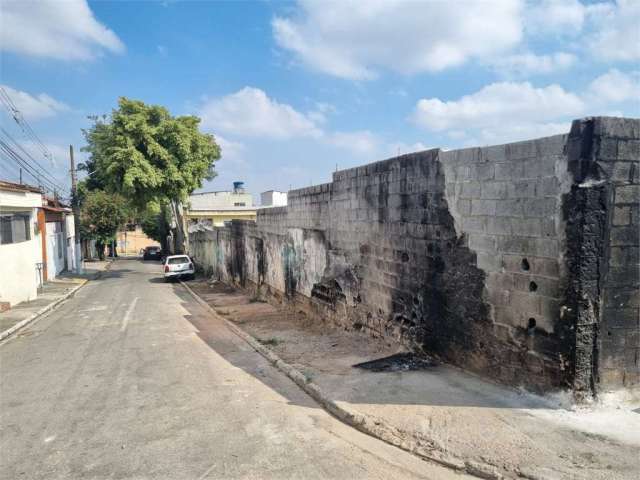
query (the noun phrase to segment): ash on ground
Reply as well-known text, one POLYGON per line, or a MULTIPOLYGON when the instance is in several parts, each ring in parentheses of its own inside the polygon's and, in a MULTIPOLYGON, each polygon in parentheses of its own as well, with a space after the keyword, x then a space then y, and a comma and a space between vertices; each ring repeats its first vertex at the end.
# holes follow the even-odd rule
POLYGON ((437 366, 438 364, 434 359, 427 356, 419 356, 412 353, 400 353, 386 357, 353 365, 354 368, 359 368, 376 372, 391 372, 406 371, 421 370, 437 366))

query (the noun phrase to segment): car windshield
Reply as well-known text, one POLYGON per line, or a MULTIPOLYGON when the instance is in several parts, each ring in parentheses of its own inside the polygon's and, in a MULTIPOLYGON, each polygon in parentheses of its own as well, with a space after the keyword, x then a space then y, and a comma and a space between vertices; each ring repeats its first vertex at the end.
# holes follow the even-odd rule
POLYGON ((156 252, 160 250, 160 248, 158 247, 149 247, 146 249, 150 252, 156 252))
POLYGON ((187 263, 189 262, 189 258, 185 256, 181 256, 181 257, 170 258, 168 261, 168 264, 178 264, 187 263))

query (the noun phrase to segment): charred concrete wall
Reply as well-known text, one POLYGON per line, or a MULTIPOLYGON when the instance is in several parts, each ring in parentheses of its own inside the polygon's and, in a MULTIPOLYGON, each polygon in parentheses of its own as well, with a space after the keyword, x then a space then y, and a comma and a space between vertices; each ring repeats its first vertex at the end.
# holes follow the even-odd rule
POLYGON ((596 118, 575 122, 570 134, 505 145, 443 152, 437 149, 402 156, 334 173, 332 182, 289 192, 289 206, 260 210, 256 222, 233 222, 230 226, 192 235, 191 251, 200 266, 221 280, 264 291, 337 325, 368 332, 509 383, 542 390, 567 386, 589 393, 600 384, 609 387, 638 384, 638 120, 596 118))

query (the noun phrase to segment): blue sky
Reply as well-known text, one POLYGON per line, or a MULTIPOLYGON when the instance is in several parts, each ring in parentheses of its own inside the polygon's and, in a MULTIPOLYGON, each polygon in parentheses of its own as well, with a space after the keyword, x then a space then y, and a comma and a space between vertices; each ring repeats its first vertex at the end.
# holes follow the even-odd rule
MULTIPOLYGON (((463 1, 257 2, 169 1, 162 2, 2 1, 0 22, 1 74, 0 83, 56 160, 45 159, 7 114, 1 114, 2 126, 66 186, 69 143, 79 150, 83 143, 81 129, 90 126, 87 115, 109 113, 120 95, 166 106, 174 114, 196 114, 202 118, 202 130, 215 134, 224 153, 217 165, 218 177, 205 186, 206 190, 228 189, 233 180, 244 180, 249 191, 282 190, 328 181, 332 171, 424 148, 439 147, 449 148, 507 142, 565 132, 573 118, 603 114, 639 117, 640 1, 463 1)), ((17 171, 7 158, 0 160, 0 177, 15 179, 17 171)))

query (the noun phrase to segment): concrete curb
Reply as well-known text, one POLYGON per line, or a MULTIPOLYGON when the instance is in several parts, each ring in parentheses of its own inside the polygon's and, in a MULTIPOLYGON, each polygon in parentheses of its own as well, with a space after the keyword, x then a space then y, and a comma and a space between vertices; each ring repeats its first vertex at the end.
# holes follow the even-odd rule
POLYGON ((99 279, 104 271, 109 270, 113 262, 111 262, 106 265, 104 270, 98 271, 94 277, 90 279, 80 279, 80 283, 62 296, 42 308, 30 316, 4 331, 0 333, 0 342, 4 340, 16 332, 48 312, 53 310, 60 304, 72 296, 81 288, 91 280, 99 279))
POLYGON ((328 412, 343 422, 369 435, 424 459, 434 462, 449 468, 481 478, 492 480, 504 480, 508 478, 501 473, 499 468, 491 464, 472 461, 464 461, 441 450, 427 439, 421 441, 390 425, 378 418, 347 410, 329 398, 318 385, 312 382, 303 373, 284 361, 272 351, 263 345, 255 338, 219 314, 184 282, 179 281, 195 300, 216 317, 226 323, 229 328, 277 368, 284 373, 328 412))
POLYGON ((61 297, 55 300, 28 317, 6 330, 0 333, 0 342, 11 335, 35 320, 39 317, 53 309, 73 295, 89 281, 84 279, 80 284, 70 290, 61 297))

